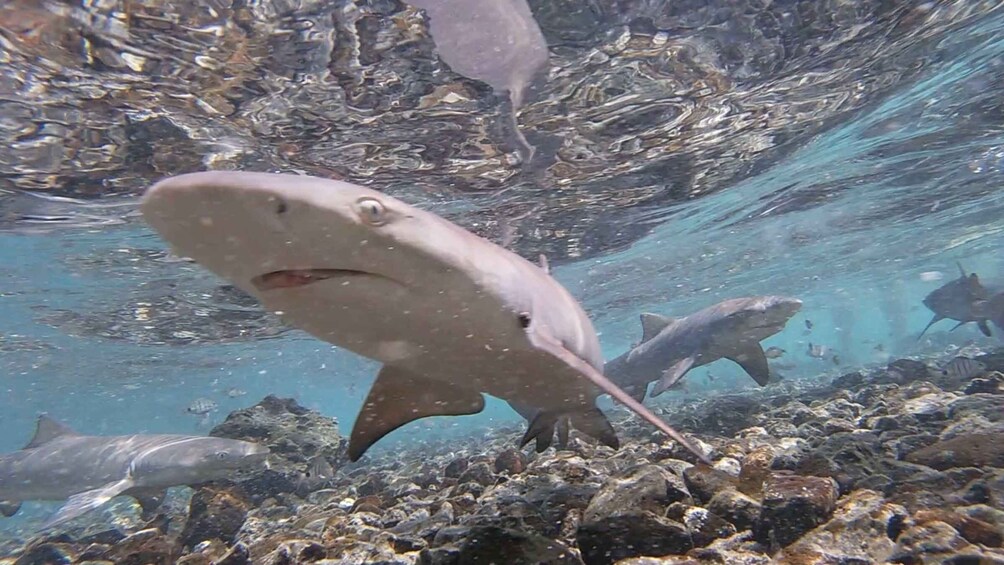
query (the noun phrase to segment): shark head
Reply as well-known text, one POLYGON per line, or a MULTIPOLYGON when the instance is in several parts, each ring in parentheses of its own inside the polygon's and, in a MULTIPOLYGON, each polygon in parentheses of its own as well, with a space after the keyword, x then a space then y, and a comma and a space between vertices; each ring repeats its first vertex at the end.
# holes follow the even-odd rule
MULTIPOLYGON (((342 182, 306 176, 240 172, 206 172, 178 176, 161 181, 147 191, 140 206, 145 218, 178 254, 190 258, 259 299, 268 310, 282 313, 294 325, 320 338, 370 358, 391 364, 420 354, 431 347, 429 325, 452 325, 458 312, 445 309, 480 294, 476 286, 492 284, 519 292, 519 271, 507 262, 491 272, 491 280, 479 280, 471 262, 491 259, 492 253, 476 251, 490 244, 444 219, 371 189, 342 182)), ((529 296, 513 298, 514 310, 529 296)))
POLYGON ((756 296, 758 297, 743 298, 725 301, 721 304, 729 308, 734 308, 736 313, 740 315, 742 320, 741 331, 750 334, 749 337, 758 340, 763 339, 778 332, 783 328, 790 318, 800 311, 803 303, 798 299, 780 296, 756 296))
POLYGON ((130 471, 136 481, 146 484, 196 484, 226 477, 236 470, 253 468, 265 465, 270 451, 268 447, 245 441, 211 437, 167 436, 164 440, 148 447, 134 459, 130 471))
POLYGON ((977 305, 988 298, 988 293, 976 273, 966 274, 965 270, 959 265, 960 276, 929 293, 922 301, 924 305, 938 316, 959 321, 968 321, 977 319, 977 305))

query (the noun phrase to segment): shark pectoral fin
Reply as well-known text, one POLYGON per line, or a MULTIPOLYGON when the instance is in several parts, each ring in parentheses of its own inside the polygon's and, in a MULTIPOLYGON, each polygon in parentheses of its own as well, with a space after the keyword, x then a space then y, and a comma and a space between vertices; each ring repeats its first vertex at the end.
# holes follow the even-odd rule
POLYGON ((605 415, 600 409, 594 406, 591 406, 584 409, 569 413, 568 418, 574 428, 579 430, 585 434, 598 440, 603 444, 614 449, 619 449, 619 440, 614 429, 605 415))
POLYGON ((651 394, 652 397, 658 396, 673 386, 692 368, 695 361, 694 357, 687 357, 677 362, 663 373, 660 379, 653 388, 651 394))
POLYGON ((15 515, 19 510, 21 506, 21 502, 4 501, 0 501, 0 513, 5 517, 11 517, 15 515))
POLYGON ((987 337, 991 337, 992 335, 991 330, 987 324, 987 319, 983 319, 976 322, 981 332, 987 337))
POLYGON ((166 490, 162 489, 143 489, 129 492, 128 494, 137 500, 142 510, 141 517, 144 520, 151 520, 166 497, 166 490))
POLYGON ((681 434, 656 416, 642 404, 629 395, 594 367, 568 350, 558 341, 551 336, 530 330, 527 335, 533 346, 554 356, 576 371, 604 393, 608 394, 615 400, 623 404, 642 418, 679 443, 696 455, 703 462, 710 465, 710 460, 691 442, 681 434))
POLYGON ((67 501, 42 527, 48 529, 82 515, 101 506, 133 486, 132 478, 127 478, 120 481, 107 484, 101 487, 73 495, 67 501))
POLYGON ((918 335, 917 341, 919 341, 929 328, 940 320, 945 319, 941 316, 936 314, 923 330, 919 336, 918 335))
POLYGON ((351 434, 348 452, 351 461, 357 461, 371 445, 392 431, 406 424, 424 417, 448 415, 467 415, 481 412, 486 404, 480 392, 468 390, 454 385, 418 375, 399 367, 385 365, 380 371, 357 418, 351 434))
POLYGON ((769 368, 766 356, 759 343, 751 342, 742 346, 726 357, 741 366, 754 380, 759 386, 767 386, 770 377, 769 368))

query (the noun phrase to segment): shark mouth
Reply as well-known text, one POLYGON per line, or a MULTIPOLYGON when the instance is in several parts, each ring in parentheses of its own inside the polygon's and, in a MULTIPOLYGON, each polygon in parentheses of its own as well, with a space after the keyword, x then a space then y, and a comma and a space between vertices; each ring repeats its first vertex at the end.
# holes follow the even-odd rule
POLYGON ((296 269, 275 271, 255 277, 251 280, 251 284, 259 291, 294 288, 305 286, 317 282, 333 278, 340 278, 360 276, 378 276, 364 271, 341 269, 296 269))

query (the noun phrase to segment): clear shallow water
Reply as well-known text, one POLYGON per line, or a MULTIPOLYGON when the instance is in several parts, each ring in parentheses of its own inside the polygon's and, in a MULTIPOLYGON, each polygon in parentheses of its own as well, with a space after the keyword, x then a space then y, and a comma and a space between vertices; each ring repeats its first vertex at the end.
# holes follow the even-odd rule
MULTIPOLYGON (((534 4, 552 49, 551 80, 522 111, 519 124, 543 157, 525 170, 508 161, 501 109, 489 90, 444 71, 421 34, 415 41, 358 23, 384 13, 413 19, 396 5, 256 4, 254 23, 242 12, 165 6, 204 29, 246 30, 242 43, 177 23, 155 33, 147 14, 64 6, 47 11, 15 2, 0 10, 3 86, 0 114, 10 142, 0 158, 0 314, 1 450, 16 450, 27 440, 41 411, 93 433, 208 432, 185 408, 197 397, 210 397, 221 405, 212 422, 273 392, 337 417, 348 433, 377 366, 286 328, 194 265, 171 259, 134 212, 134 198, 153 178, 207 167, 310 172, 371 185, 436 211, 498 242, 500 221, 517 226, 515 249, 529 257, 548 252, 557 278, 583 302, 600 331, 607 359, 617 355, 640 337, 639 311, 684 314, 729 297, 772 292, 800 297, 806 305, 784 332, 763 343, 786 348, 787 378, 814 378, 907 354, 942 351, 946 343, 1000 344, 969 325, 946 337, 951 321, 940 322, 928 341, 913 342, 931 316, 919 300, 956 273, 955 261, 1004 288, 1004 101, 1004 9, 991 2, 908 3, 890 12, 866 2, 853 14, 819 2, 816 16, 773 28, 746 16, 753 8, 735 8, 717 25, 700 9, 659 19, 667 3, 614 3, 589 12, 596 20, 566 20, 534 4), (139 63, 122 55, 152 45, 190 42, 195 36, 212 44, 139 63), (457 84, 470 99, 456 107, 420 106, 430 87, 457 84), (302 32, 285 48, 275 38, 306 21, 335 23, 336 32, 302 32), (806 356, 809 341, 838 350, 840 365, 806 356), (82 47, 66 38, 83 30, 105 38, 82 47), (230 63, 210 71, 190 63, 207 55, 230 63), (12 21, 11 8, 32 9, 39 20, 12 21), (362 41, 354 58, 345 54, 340 41, 362 41), (933 270, 945 274, 940 283, 920 279, 933 270), (249 394, 229 399, 231 386, 249 394)), ((395 432, 374 450, 394 449, 395 441, 485 430, 516 416, 494 401, 482 416, 430 419, 395 432)), ((706 368, 720 378, 708 385, 702 368, 689 376, 695 390, 753 386, 735 366, 724 361, 706 368)), ((804 13, 809 3, 788 2, 771 8, 804 13)))

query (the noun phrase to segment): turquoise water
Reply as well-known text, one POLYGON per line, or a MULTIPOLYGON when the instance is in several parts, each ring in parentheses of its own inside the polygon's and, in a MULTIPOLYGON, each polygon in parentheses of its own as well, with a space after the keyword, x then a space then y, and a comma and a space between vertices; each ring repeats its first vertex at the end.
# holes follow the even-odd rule
MULTIPOLYGON (((972 323, 945 336, 953 321, 941 321, 923 341, 915 338, 932 315, 920 302, 927 293, 957 275, 956 260, 991 286, 1004 283, 1004 102, 1004 9, 991 6, 915 40, 933 54, 913 71, 853 104, 854 88, 830 93, 849 109, 820 118, 791 107, 791 123, 811 133, 778 153, 734 152, 716 159, 740 161, 749 172, 661 204, 623 207, 601 228, 617 244, 597 245, 584 255, 567 251, 577 239, 562 240, 553 274, 585 305, 598 329, 606 358, 615 357, 640 338, 639 312, 683 315, 727 298, 766 293, 799 297, 805 305, 783 332, 762 343, 785 348, 786 379, 818 379, 914 354, 942 354, 947 344, 1001 345, 1002 330, 985 339, 972 323), (810 341, 836 350, 840 363, 807 356, 810 341)), ((211 317, 221 306, 210 294, 223 283, 194 265, 165 259, 165 247, 134 212, 135 195, 147 184, 140 179, 97 199, 89 196, 111 187, 92 171, 63 186, 39 189, 38 194, 64 193, 80 200, 62 201, 31 200, 14 180, 28 164, 6 161, 1 166, 0 220, 0 382, 2 386, 0 451, 18 450, 31 435, 37 414, 45 412, 89 433, 205 433, 234 409, 252 405, 268 394, 293 398, 336 419, 347 435, 379 365, 264 319, 254 306, 242 306, 255 322, 249 337, 228 334, 243 322, 211 317), (200 396, 220 404, 207 423, 185 411, 200 396), (163 314, 152 297, 178 295, 192 304, 163 314), (225 393, 233 387, 247 392, 233 399, 225 393), (210 337, 184 332, 209 327, 210 337), (38 221, 32 214, 50 215, 50 222, 38 221)), ((339 170, 352 181, 387 188, 406 200, 441 212, 473 230, 484 226, 483 211, 508 202, 502 192, 451 186, 442 167, 422 178, 420 189, 408 190, 410 179, 424 173, 397 163, 368 176, 348 165, 339 170)), ((520 419, 504 404, 492 399, 484 413, 475 416, 425 419, 394 432, 372 450, 378 454, 412 438, 447 438, 452 434, 479 434, 520 419)), ((736 365, 721 361, 690 374, 691 388, 670 397, 755 387, 736 365), (719 378, 710 384, 701 377, 709 371, 719 378)), ((563 196, 550 181, 515 177, 524 201, 560 210, 563 196)), ((529 140, 548 146, 532 132, 545 109, 531 107, 524 116, 529 140)), ((166 166, 153 172, 162 174, 204 169, 207 162, 182 161, 181 168, 166 166)), ((526 258, 537 255, 536 236, 525 235, 519 250, 526 258)), ((246 168, 284 170, 283 163, 248 160, 246 168)), ((539 229, 558 229, 546 214, 531 217, 539 229)), ((589 221, 555 217, 588 235, 589 221)), ((629 179, 619 177, 609 194, 622 194, 629 179)), ((256 149, 277 145, 264 132, 256 149)), ((719 139, 694 139, 709 152, 719 139)), ((894 51, 901 45, 877 43, 873 49, 894 51)), ((869 65, 860 61, 856 71, 867 76, 869 65)), ((572 182, 595 183, 602 174, 572 182)), ((597 203, 596 216, 612 217, 597 203)), ((764 137, 781 134, 765 126, 764 137)), ((535 225, 520 224, 526 235, 535 225)), ((242 164, 224 160, 225 169, 242 164)))

